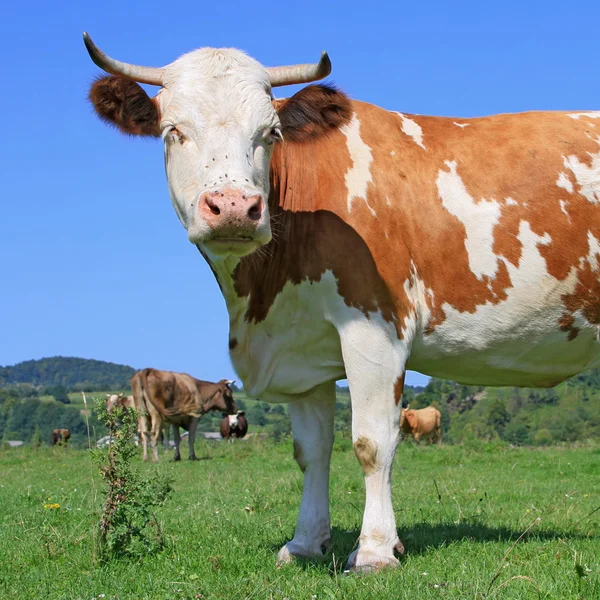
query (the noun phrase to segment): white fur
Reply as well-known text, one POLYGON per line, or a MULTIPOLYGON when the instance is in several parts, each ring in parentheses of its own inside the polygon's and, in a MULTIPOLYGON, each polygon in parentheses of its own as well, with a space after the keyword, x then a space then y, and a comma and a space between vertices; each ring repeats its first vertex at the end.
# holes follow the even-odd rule
POLYGON ((439 195, 444 207, 463 224, 466 232, 466 239, 465 244, 468 254, 470 270, 480 279, 484 276, 494 276, 498 267, 498 259, 493 250, 493 230, 500 217, 500 204, 494 200, 481 199, 476 202, 470 195, 457 171, 457 161, 445 161, 448 171, 440 170, 436 181, 439 195))
POLYGON ((594 111, 592 112, 588 112, 574 113, 568 114, 569 117, 576 120, 582 117, 584 117, 596 119, 600 118, 600 111, 594 111))
MULTIPOLYGON (((600 152, 594 154, 590 154, 590 165, 580 161, 578 157, 574 155, 563 157, 565 167, 572 172, 579 187, 578 192, 586 198, 591 203, 596 204, 600 204, 600 152)), ((594 140, 600 142, 600 137, 594 140)))
POLYGON ((347 199, 348 212, 352 212, 352 206, 355 199, 358 198, 364 201, 372 215, 376 216, 375 212, 369 204, 367 199, 368 187, 372 182, 372 177, 370 168, 373 159, 371 149, 360 137, 360 122, 355 113, 348 124, 343 125, 340 129, 346 137, 347 146, 353 165, 347 172, 345 177, 348 194, 347 199))
POLYGON ((342 309, 337 317, 336 327, 339 332, 347 378, 350 386, 352 403, 352 435, 354 444, 360 440, 368 440, 377 450, 377 467, 365 476, 366 499, 359 545, 349 559, 349 566, 359 569, 377 564, 382 565, 398 564, 393 552, 398 540, 391 494, 391 468, 399 436, 399 426, 401 403, 396 403, 394 397, 394 385, 397 379, 402 376, 409 351, 407 341, 398 340, 394 325, 383 320, 379 314, 370 314, 368 319, 360 313, 342 309))
POLYGON ((561 172, 557 180, 556 184, 557 186, 566 190, 571 194, 574 192, 573 184, 568 177, 566 173, 561 172))
MULTIPOLYGON (((258 194, 267 199, 269 190, 269 163, 272 150, 263 136, 273 128, 280 127, 279 118, 271 102, 270 86, 266 69, 239 50, 206 48, 190 52, 166 67, 166 83, 157 97, 161 115, 161 127, 165 133, 165 165, 171 198, 177 214, 187 231, 190 242, 204 244, 212 231, 199 212, 199 200, 202 193, 224 189, 235 190, 250 196, 258 194), (173 142, 168 133, 170 127, 176 127, 186 138, 183 143, 173 142)), ((271 235, 268 211, 266 207, 257 226, 256 244, 247 251, 269 241, 271 235)))
POLYGON ((426 150, 426 148, 423 142, 423 132, 421 127, 418 123, 402 114, 403 113, 397 113, 400 117, 402 121, 402 131, 407 135, 412 138, 414 142, 422 148, 426 150))

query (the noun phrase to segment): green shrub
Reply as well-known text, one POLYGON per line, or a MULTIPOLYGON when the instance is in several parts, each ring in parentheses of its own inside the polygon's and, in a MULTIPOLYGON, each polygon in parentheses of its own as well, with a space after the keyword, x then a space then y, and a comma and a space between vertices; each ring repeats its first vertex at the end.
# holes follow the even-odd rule
POLYGON ((137 451, 133 439, 137 426, 137 412, 118 406, 110 414, 106 409, 105 402, 99 398, 95 400, 95 411, 98 418, 108 429, 111 437, 111 442, 106 450, 93 450, 92 459, 100 468, 101 475, 106 485, 105 498, 98 530, 97 559, 102 563, 112 558, 129 557, 140 557, 159 550, 163 547, 162 531, 158 522, 151 509, 164 504, 172 490, 172 478, 156 474, 144 478, 130 463, 137 451))

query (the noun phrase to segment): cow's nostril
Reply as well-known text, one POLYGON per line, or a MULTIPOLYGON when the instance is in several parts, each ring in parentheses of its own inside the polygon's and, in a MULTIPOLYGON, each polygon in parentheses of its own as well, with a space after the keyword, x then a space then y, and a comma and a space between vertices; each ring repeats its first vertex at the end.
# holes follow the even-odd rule
POLYGON ((256 220, 260 219, 262 212, 262 202, 260 198, 259 200, 252 205, 248 210, 248 217, 252 220, 256 220))
POLYGON ((206 204, 209 208, 213 215, 218 215, 220 214, 220 210, 218 206, 209 198, 206 198, 206 204))

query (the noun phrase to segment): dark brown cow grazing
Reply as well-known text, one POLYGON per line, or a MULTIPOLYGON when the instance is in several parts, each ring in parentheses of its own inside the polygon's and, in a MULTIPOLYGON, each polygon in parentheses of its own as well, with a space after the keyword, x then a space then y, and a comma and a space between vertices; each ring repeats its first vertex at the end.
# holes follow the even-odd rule
POLYGON ((51 446, 57 445, 62 445, 63 441, 66 446, 71 436, 69 429, 65 428, 61 429, 56 429, 52 431, 51 436, 51 446))
POLYGON ((248 428, 247 420, 244 415, 245 415, 245 411, 239 411, 233 415, 224 415, 220 425, 220 430, 221 436, 225 439, 238 438, 242 438, 246 435, 248 428))
POLYGON ((600 367, 600 111, 534 112, 465 119, 403 114, 351 99, 331 86, 308 86, 284 100, 273 100, 274 86, 320 80, 331 68, 325 55, 318 64, 266 68, 238 50, 206 48, 192 51, 160 69, 130 65, 107 57, 86 37, 85 42, 94 62, 117 77, 102 77, 93 84, 89 95, 98 116, 128 134, 161 137, 170 198, 190 240, 209 263, 224 295, 229 315, 230 358, 249 396, 288 404, 294 439, 294 456, 304 475, 304 489, 294 538, 279 551, 280 562, 296 556, 319 556, 330 541, 329 476, 333 437, 336 380, 347 378, 351 394, 353 447, 365 476, 366 500, 359 542, 348 561, 349 569, 366 570, 399 564, 393 553, 400 548, 392 499, 391 468, 400 434, 401 399, 406 368, 473 385, 552 386, 584 370, 600 367), (153 99, 135 81, 160 86, 153 99))
POLYGON ((148 368, 137 373, 132 380, 132 387, 135 404, 144 409, 149 418, 150 432, 148 432, 148 420, 144 420, 142 433, 143 459, 148 460, 148 436, 151 440, 153 460, 158 461, 157 444, 164 421, 172 424, 175 444, 175 461, 180 460, 180 441, 179 426, 189 431, 189 460, 196 460, 194 445, 196 429, 200 417, 208 411, 223 411, 229 414, 235 414, 237 410, 230 387, 231 381, 225 380, 215 383, 199 380, 187 374, 164 371, 148 368))

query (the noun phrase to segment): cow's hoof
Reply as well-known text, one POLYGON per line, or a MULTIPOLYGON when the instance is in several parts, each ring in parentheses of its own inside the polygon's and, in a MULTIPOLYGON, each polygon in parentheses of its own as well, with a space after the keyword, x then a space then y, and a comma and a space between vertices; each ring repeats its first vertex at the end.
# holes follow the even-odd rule
POLYGON ((190 456, 189 459, 189 461, 197 461, 197 459, 195 455, 194 456, 190 456))
MULTIPOLYGON (((350 554, 345 570, 357 573, 366 573, 380 570, 385 568, 398 567, 400 564, 399 560, 393 555, 393 552, 389 555, 364 548, 359 548, 350 554)), ((394 548, 399 554, 404 554, 404 548, 399 539, 394 548)))
POLYGON ((172 459, 176 462, 181 461, 181 457, 178 455, 177 455, 172 459))
MULTIPOLYGON (((304 560, 309 559, 321 559, 323 556, 321 545, 317 548, 305 547, 292 540, 281 548, 278 554, 277 561, 277 567, 293 562, 296 559, 304 560)), ((329 540, 323 543, 323 546, 327 547, 331 547, 331 541, 329 540)))

